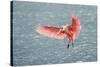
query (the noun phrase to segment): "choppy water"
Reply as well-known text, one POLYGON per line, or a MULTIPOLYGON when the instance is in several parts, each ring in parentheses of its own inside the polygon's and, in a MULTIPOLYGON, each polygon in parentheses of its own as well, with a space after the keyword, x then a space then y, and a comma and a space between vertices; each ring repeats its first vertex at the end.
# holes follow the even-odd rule
POLYGON ((97 33, 97 7, 95 6, 76 5, 58 4, 44 3, 26 2, 19 2, 15 1, 14 3, 13 1, 13 64, 16 65, 30 65, 47 64, 51 64, 66 63, 70 63, 85 62, 96 61, 97 59, 97 37, 96 39, 97 33), (72 14, 76 15, 80 19, 82 28, 81 32, 79 36, 74 42, 75 45, 74 48, 67 49, 66 42, 65 44, 66 38, 65 40, 61 40, 53 39, 43 36, 37 33, 36 33, 35 29, 37 25, 60 25, 69 24, 71 20, 71 16, 72 14))

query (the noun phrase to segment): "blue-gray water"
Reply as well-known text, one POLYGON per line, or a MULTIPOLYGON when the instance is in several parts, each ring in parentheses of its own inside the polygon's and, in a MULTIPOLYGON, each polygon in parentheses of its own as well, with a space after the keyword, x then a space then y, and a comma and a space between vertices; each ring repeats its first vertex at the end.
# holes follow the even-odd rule
POLYGON ((97 37, 96 39, 97 33, 97 7, 95 6, 77 5, 58 4, 46 3, 27 2, 20 2, 16 1, 14 2, 13 3, 13 64, 16 65, 30 65, 51 64, 66 63, 70 63, 85 62, 96 61, 97 59, 97 37), (71 16, 72 14, 76 15, 80 19, 81 25, 82 27, 81 32, 77 39, 74 42, 74 48, 70 48, 70 49, 67 48, 66 39, 62 40, 59 40, 46 37, 39 34, 35 31, 36 27, 39 25, 62 25, 69 24, 71 21, 71 16))

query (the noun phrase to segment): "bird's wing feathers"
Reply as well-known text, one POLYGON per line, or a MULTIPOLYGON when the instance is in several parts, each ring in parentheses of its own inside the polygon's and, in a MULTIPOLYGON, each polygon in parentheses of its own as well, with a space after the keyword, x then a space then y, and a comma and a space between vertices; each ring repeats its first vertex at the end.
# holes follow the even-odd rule
POLYGON ((63 29, 60 27, 48 26, 38 26, 36 30, 37 32, 45 36, 47 36, 53 38, 59 39, 63 39, 65 35, 63 32, 57 33, 61 30, 59 29, 63 29))

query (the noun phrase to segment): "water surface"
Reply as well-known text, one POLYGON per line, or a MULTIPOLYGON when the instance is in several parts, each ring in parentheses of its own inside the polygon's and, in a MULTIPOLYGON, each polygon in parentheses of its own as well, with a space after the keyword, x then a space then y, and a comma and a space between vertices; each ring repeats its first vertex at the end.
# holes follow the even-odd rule
POLYGON ((83 62, 87 62, 96 61, 97 59, 97 37, 96 39, 97 33, 97 7, 95 6, 79 5, 63 4, 45 3, 28 2, 24 2, 20 1, 21 2, 16 1, 14 2, 13 3, 13 64, 16 65, 31 65, 50 64, 67 63, 72 63, 83 62), (80 20, 82 28, 81 32, 77 39, 74 42, 74 48, 67 49, 66 38, 63 40, 59 40, 46 37, 39 34, 35 31, 36 27, 39 25, 62 25, 69 24, 71 21, 71 16, 72 14, 77 15, 80 20))

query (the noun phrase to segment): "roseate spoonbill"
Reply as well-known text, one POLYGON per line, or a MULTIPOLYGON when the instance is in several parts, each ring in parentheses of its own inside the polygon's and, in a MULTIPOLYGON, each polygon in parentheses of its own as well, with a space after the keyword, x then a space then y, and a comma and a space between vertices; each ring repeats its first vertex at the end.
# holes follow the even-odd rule
POLYGON ((66 37, 68 38, 68 43, 67 48, 69 48, 69 44, 72 43, 72 47, 73 45, 74 47, 73 42, 80 33, 81 27, 80 22, 77 16, 72 16, 71 24, 62 26, 58 27, 60 26, 38 26, 36 29, 36 31, 40 34, 45 35, 43 36, 47 36, 51 38, 61 39, 65 39, 63 38, 66 37))

